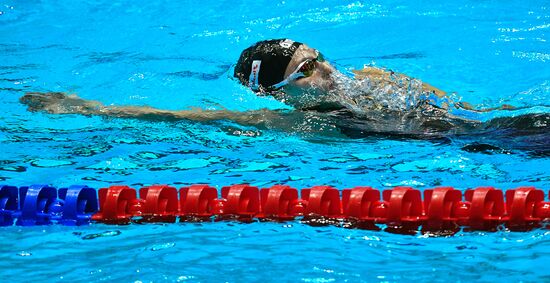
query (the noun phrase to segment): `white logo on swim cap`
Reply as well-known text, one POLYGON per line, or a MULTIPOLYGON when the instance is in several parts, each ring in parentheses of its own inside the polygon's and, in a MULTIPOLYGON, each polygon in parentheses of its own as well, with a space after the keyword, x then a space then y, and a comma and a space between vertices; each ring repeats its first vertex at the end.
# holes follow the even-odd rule
POLYGON ((295 41, 294 41, 290 39, 286 39, 282 41, 281 40, 280 45, 285 48, 290 48, 295 41))
POLYGON ((250 76, 249 77, 249 88, 250 86, 252 90, 257 90, 259 89, 258 80, 261 63, 261 60, 254 60, 252 63, 250 76))

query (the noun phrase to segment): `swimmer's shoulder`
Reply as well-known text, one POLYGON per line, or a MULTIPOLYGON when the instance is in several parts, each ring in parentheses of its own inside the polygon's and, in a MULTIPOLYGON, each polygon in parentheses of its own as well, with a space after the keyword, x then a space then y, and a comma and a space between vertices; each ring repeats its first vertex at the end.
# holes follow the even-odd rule
POLYGON ((384 69, 371 66, 364 66, 363 69, 359 70, 353 70, 354 76, 355 74, 355 79, 361 79, 368 78, 374 80, 390 80, 393 72, 384 69))
MULTIPOLYGON (((354 73, 356 79, 362 79, 367 78, 380 82, 392 82, 394 78, 401 79, 412 79, 412 78, 403 74, 394 72, 393 71, 371 66, 364 65, 363 69, 351 71, 354 73)), ((422 87, 424 91, 432 93, 438 97, 441 98, 447 95, 446 92, 425 82, 421 81, 422 83, 422 87)))

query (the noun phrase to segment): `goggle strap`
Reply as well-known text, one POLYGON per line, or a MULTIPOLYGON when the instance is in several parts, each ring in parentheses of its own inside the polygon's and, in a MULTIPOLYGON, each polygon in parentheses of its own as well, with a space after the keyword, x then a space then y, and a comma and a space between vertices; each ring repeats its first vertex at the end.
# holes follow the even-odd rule
POLYGON ((271 86, 271 88, 277 89, 288 84, 290 81, 306 76, 302 73, 298 71, 302 68, 301 67, 309 60, 306 60, 298 65, 298 66, 293 73, 288 76, 287 78, 280 82, 271 86))
POLYGON ((303 73, 294 73, 289 76, 289 77, 282 81, 272 86, 273 88, 277 89, 286 85, 291 81, 305 76, 303 73))

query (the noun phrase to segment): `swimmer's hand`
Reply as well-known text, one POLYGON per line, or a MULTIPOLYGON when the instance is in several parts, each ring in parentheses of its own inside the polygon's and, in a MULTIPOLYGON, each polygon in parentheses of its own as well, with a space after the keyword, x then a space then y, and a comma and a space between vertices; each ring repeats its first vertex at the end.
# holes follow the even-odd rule
POLYGON ((27 110, 31 112, 44 112, 54 114, 71 114, 69 113, 77 114, 90 115, 95 114, 105 108, 101 102, 83 99, 75 95, 70 95, 59 92, 47 92, 43 93, 39 92, 29 92, 20 98, 20 103, 27 105, 27 110))

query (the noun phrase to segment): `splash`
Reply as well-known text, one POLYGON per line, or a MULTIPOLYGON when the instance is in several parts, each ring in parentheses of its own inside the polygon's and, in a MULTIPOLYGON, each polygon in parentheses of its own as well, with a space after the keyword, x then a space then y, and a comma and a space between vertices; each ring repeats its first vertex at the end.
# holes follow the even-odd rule
POLYGON ((355 114, 362 115, 372 112, 377 112, 381 111, 407 113, 414 111, 427 102, 435 106, 444 106, 443 108, 451 103, 450 98, 440 99, 428 92, 423 87, 423 82, 417 79, 400 76, 389 76, 389 80, 382 80, 375 78, 366 77, 358 79, 350 77, 338 71, 336 71, 330 74, 330 80, 333 82, 331 91, 324 92, 314 87, 296 93, 287 90, 283 93, 279 93, 276 98, 299 109, 332 109, 330 105, 344 107, 355 114))
POLYGON ((429 95, 423 91, 422 83, 419 79, 396 77, 390 77, 390 81, 377 80, 367 77, 356 79, 351 78, 339 72, 334 72, 331 76, 335 83, 335 88, 329 94, 333 100, 338 101, 351 110, 361 114, 373 110, 404 111, 410 111, 418 108, 422 101, 426 101, 429 95))
MULTIPOLYGON (((532 109, 526 109, 523 113, 516 108, 498 107, 478 110, 466 103, 456 94, 447 95, 417 79, 377 69, 372 69, 365 72, 367 76, 357 79, 337 71, 330 74, 332 87, 327 93, 316 87, 297 90, 288 87, 278 98, 283 102, 293 106, 302 112, 329 118, 325 125, 331 125, 347 137, 358 138, 373 135, 383 135, 389 137, 403 137, 438 140, 443 139, 451 139, 455 141, 460 137, 469 144, 474 141, 484 144, 483 138, 487 133, 491 133, 490 148, 503 149, 498 152, 509 153, 512 148, 529 151, 542 156, 548 156, 548 122, 550 117, 547 112, 539 113, 531 113, 532 109), (509 142, 513 136, 514 143, 509 142)), ((319 121, 312 121, 309 125, 317 125, 319 121)))

